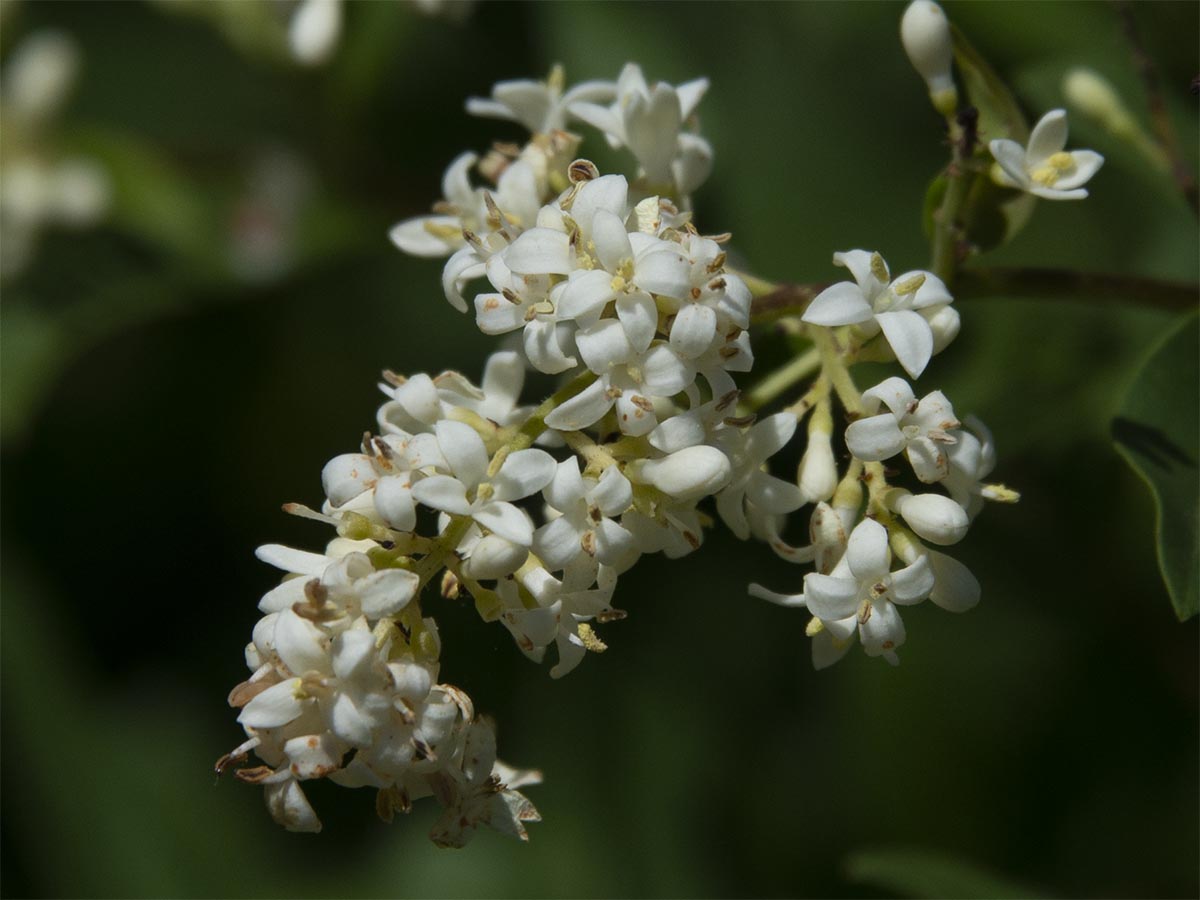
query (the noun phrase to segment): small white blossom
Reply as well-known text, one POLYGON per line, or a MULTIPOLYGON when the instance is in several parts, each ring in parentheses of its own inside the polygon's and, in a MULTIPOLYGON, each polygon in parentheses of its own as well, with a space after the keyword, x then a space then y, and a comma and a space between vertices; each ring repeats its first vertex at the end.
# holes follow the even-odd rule
POLYGON ((577 458, 573 457, 558 464, 554 480, 543 490, 547 503, 555 517, 535 532, 532 549, 551 571, 561 570, 583 552, 619 574, 629 568, 640 554, 633 535, 613 519, 630 509, 633 497, 631 484, 615 465, 607 467, 598 479, 581 475, 577 458))
POLYGON ((892 279, 886 264, 880 255, 863 250, 834 253, 834 263, 849 268, 856 282, 840 282, 820 292, 802 316, 803 321, 824 326, 860 325, 868 335, 880 329, 904 369, 914 378, 920 375, 934 352, 934 340, 930 323, 920 312, 953 301, 942 279, 927 271, 911 271, 892 279))
POLYGON ((579 102, 605 103, 612 99, 616 91, 614 82, 598 80, 583 82, 564 92, 565 74, 561 65, 555 65, 545 81, 522 79, 498 82, 491 90, 491 99, 469 98, 466 102, 466 109, 471 115, 517 121, 535 134, 565 128, 570 105, 579 102))
POLYGON ((877 415, 871 415, 851 423, 846 432, 846 445, 856 457, 865 461, 881 461, 902 452, 907 456, 919 480, 926 483, 933 483, 945 478, 949 471, 948 448, 957 441, 953 433, 959 426, 951 405, 942 392, 935 391, 918 401, 907 382, 897 377, 892 377, 863 393, 864 408, 869 413, 876 411, 882 403, 890 411, 877 415))
POLYGON ((892 572, 887 530, 875 520, 865 519, 850 534, 845 554, 829 575, 810 573, 805 576, 803 595, 776 595, 756 585, 751 587, 751 594, 785 605, 806 607, 821 624, 821 632, 829 635, 814 645, 814 663, 818 669, 839 659, 857 633, 868 656, 882 656, 894 665, 898 663, 896 651, 905 641, 905 630, 896 605, 913 605, 928 596, 934 585, 934 577, 926 558, 922 556, 906 567, 892 572))
POLYGON ((1002 185, 1022 190, 1043 198, 1063 200, 1085 198, 1089 192, 1082 187, 1102 166, 1105 158, 1092 150, 1065 151, 1068 131, 1066 110, 1056 109, 1045 114, 1033 128, 1026 148, 1009 139, 994 139, 988 145, 997 165, 993 170, 993 178, 1002 185))
POLYGON ((801 490, 797 485, 768 474, 765 463, 789 442, 797 426, 794 414, 782 412, 758 422, 748 429, 724 428, 717 433, 721 446, 731 460, 731 482, 717 494, 716 502, 719 514, 735 535, 744 540, 750 536, 751 529, 747 516, 747 506, 752 518, 756 510, 771 516, 786 514, 799 508, 805 501, 801 490))
POLYGON ((453 515, 469 516, 481 526, 514 543, 527 547, 533 538, 533 527, 528 514, 510 502, 531 496, 546 486, 554 476, 556 465, 553 458, 544 451, 536 449, 520 450, 510 454, 494 477, 487 481, 489 457, 482 439, 474 429, 460 422, 444 420, 434 426, 435 435, 450 474, 426 477, 412 486, 413 497, 422 504, 453 515))
POLYGON ((706 178, 711 168, 712 151, 708 144, 699 136, 683 132, 683 127, 708 88, 708 79, 702 78, 674 87, 661 81, 649 87, 639 66, 629 62, 618 77, 616 100, 608 107, 583 102, 572 104, 571 113, 602 131, 613 147, 627 146, 638 160, 646 178, 653 185, 675 185, 681 194, 690 194, 706 178))

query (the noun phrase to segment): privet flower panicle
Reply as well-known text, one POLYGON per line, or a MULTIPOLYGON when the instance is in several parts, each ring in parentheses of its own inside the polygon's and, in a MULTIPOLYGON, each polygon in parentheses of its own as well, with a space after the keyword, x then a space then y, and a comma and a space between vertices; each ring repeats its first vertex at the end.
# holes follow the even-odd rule
MULTIPOLYGON (((265 787, 268 809, 287 829, 319 829, 302 784, 315 778, 376 790, 376 811, 386 821, 428 796, 445 809, 430 835, 441 846, 461 846, 480 824, 523 840, 538 811, 519 789, 541 779, 497 760, 495 730, 462 689, 440 681, 441 638, 424 602, 472 602, 482 622, 505 629, 521 653, 560 679, 619 638, 618 581, 649 553, 679 558, 697 550, 718 518, 740 539, 760 538, 788 562, 811 566, 795 595, 750 585, 751 594, 808 613, 814 665, 828 667, 857 639, 868 654, 896 663, 907 633, 898 608, 925 599, 957 612, 977 604, 980 586, 963 564, 927 546, 959 542, 985 499, 1013 501, 1016 493, 986 481, 996 463, 991 435, 971 416, 960 422, 948 398, 937 389, 919 397, 899 376, 859 392, 848 367, 860 359, 896 361, 915 379, 962 325, 944 281, 920 269, 893 278, 880 254, 856 249, 833 255, 855 278, 829 287, 786 319, 789 333, 812 346, 746 395, 735 378, 752 372, 753 279, 744 278, 728 263, 728 234, 705 234, 696 225, 688 196, 711 168, 712 148, 695 131, 694 111, 709 83, 651 84, 629 63, 614 82, 595 81, 568 88, 560 66, 544 81, 506 81, 467 103, 468 113, 515 122, 532 132, 524 147, 502 145, 482 158, 466 151, 451 161, 432 212, 402 221, 390 231, 396 247, 412 255, 443 258, 443 294, 483 332, 507 342, 487 359, 479 386, 459 372, 383 376, 374 432, 324 465, 320 509, 289 503, 284 509, 334 530, 320 554, 269 544, 258 554, 285 575, 263 598, 246 659, 251 675, 229 695, 247 739, 217 764, 265 787), (582 138, 563 130, 580 122, 599 128, 611 145, 632 150, 635 171, 605 173, 578 152, 582 138), (815 379, 790 407, 759 416, 763 386, 807 377, 815 379), (541 403, 521 401, 528 368, 557 380, 555 391, 541 403), (794 481, 772 472, 773 460, 797 440, 794 481), (794 513, 810 542, 794 547, 785 536, 794 513)), ((910 54, 949 72, 935 5, 913 4, 904 27, 910 54)))

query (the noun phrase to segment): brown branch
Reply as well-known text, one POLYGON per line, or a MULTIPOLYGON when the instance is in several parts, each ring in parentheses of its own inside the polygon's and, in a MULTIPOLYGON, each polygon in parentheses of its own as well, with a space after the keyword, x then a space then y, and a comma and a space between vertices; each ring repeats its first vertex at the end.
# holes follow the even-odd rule
POLYGON ((829 284, 797 284, 783 283, 768 293, 752 299, 751 318, 753 324, 767 324, 786 317, 802 315, 812 300, 829 284))
POLYGON ((1156 65, 1140 40, 1131 3, 1126 0, 1114 0, 1114 5, 1125 37, 1129 45, 1135 68, 1143 84, 1154 132, 1159 144, 1169 160, 1171 172, 1180 190, 1194 213, 1200 216, 1200 196, 1195 178, 1181 151, 1176 134, 1170 119, 1156 65))
POLYGON ((955 286, 955 294, 958 299, 1013 298, 1063 299, 1084 302, 1108 301, 1176 310, 1193 310, 1200 301, 1200 286, 1194 283, 1167 281, 1124 275, 1079 272, 1074 270, 1026 268, 973 268, 961 270, 955 286))

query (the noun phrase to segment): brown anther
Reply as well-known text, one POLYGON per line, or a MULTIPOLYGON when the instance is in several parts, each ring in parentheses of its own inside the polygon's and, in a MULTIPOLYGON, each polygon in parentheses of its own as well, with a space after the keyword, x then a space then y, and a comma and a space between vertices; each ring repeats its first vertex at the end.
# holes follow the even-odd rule
POLYGON ((519 305, 521 302, 521 298, 510 288, 504 287, 501 292, 503 297, 509 302, 515 305, 519 305))
POLYGON ((741 417, 728 417, 723 420, 724 424, 728 426, 738 428, 752 426, 756 420, 756 414, 749 414, 741 417))
POLYGON ((708 236, 708 239, 718 244, 722 244, 726 243, 732 239, 732 233, 728 232, 708 236))
POLYGON ((737 325, 731 327, 731 329, 726 334, 725 340, 728 342, 736 340, 743 333, 743 329, 737 325))
POLYGON ((389 461, 394 458, 394 454, 391 448, 385 440, 380 436, 375 436, 371 442, 377 454, 381 459, 389 461))
POLYGON ((273 685, 267 681, 263 679, 258 681, 243 681, 230 691, 227 699, 229 706, 233 708, 241 708, 256 696, 273 685))
POLYGON ((729 359, 737 356, 740 352, 739 348, 735 347, 726 346, 719 349, 719 355, 724 359, 729 359))
POLYGON ((324 604, 328 597, 328 589, 322 585, 319 579, 313 578, 304 584, 304 593, 306 598, 309 603, 315 606, 324 604))
POLYGON ((728 255, 722 250, 708 265, 706 268, 707 272, 711 274, 721 271, 725 264, 728 255))
POLYGON ((433 213, 440 215, 452 216, 456 216, 460 215, 460 209, 454 204, 446 200, 438 200, 433 205, 431 209, 433 213))
POLYGON ((589 556, 595 556, 596 550, 597 549, 595 532, 588 530, 582 535, 580 543, 583 551, 589 556))
POLYGON ((585 183, 593 180, 599 177, 599 172, 597 167, 592 161, 585 159, 577 159, 568 166, 568 178, 573 183, 585 183))
POLYGON ((605 391, 606 398, 615 400, 623 396, 623 391, 619 388, 615 386, 611 386, 605 391))
POLYGON ((881 648, 885 650, 891 650, 896 646, 894 641, 889 640, 881 643, 881 648))
POLYGON ((864 602, 860 608, 858 615, 857 620, 860 625, 865 625, 869 620, 872 614, 873 610, 872 604, 868 602, 864 602))
POLYGON ((403 386, 407 380, 404 376, 400 375, 389 369, 385 369, 382 373, 382 376, 385 381, 393 386, 398 387, 403 386))
POLYGON ((682 534, 687 543, 694 549, 698 549, 701 545, 701 540, 699 536, 689 531, 684 531, 682 534))
POLYGON ((246 759, 246 754, 242 753, 235 756, 228 753, 220 757, 214 765, 214 770, 217 775, 222 775, 231 765, 238 764, 246 759))
POLYGON ((648 412, 652 412, 654 408, 652 401, 641 395, 633 394, 630 398, 630 402, 635 406, 644 411, 648 412))
POLYGON ((698 300, 702 297, 702 293, 701 289, 697 287, 693 287, 690 291, 690 295, 693 300, 698 300))
POLYGON ((421 739, 414 736, 411 740, 416 758, 420 760, 436 759, 434 752, 430 746, 421 739))
POLYGON ((446 599, 452 600, 458 598, 460 591, 460 583, 456 575, 452 572, 448 570, 444 572, 440 588, 441 596, 446 599))
POLYGON ((466 228, 463 228, 462 234, 464 241, 477 250, 483 251, 483 244, 479 237, 472 231, 466 228))
POLYGON ((725 290, 727 283, 724 277, 719 277, 709 282, 708 288, 713 291, 725 290))
POLYGON ((716 411, 722 411, 737 402, 741 396, 741 392, 735 389, 727 393, 720 398, 715 407, 716 411))
POLYGON ((596 616, 596 621, 601 624, 624 620, 628 615, 627 611, 615 608, 611 608, 600 611, 596 616))
POLYGON ((235 772, 235 777, 239 780, 247 783, 254 784, 260 783, 275 772, 268 766, 264 765, 255 767, 240 769, 235 772))
POLYGON ((603 515, 601 511, 598 507, 592 506, 589 510, 589 516, 594 522, 599 523, 603 519, 603 515))
POLYGON ((919 406, 920 402, 918 399, 914 398, 915 399, 910 400, 906 406, 906 413, 910 414, 914 413, 919 406))
POLYGON ((498 142, 493 142, 492 149, 499 154, 515 159, 520 155, 521 147, 517 144, 510 142, 498 142))

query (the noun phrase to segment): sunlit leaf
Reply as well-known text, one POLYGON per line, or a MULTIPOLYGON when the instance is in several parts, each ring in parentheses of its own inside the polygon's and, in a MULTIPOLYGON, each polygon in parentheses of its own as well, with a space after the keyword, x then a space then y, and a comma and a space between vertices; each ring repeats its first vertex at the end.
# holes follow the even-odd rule
POLYGON ((1046 897, 1045 893, 1003 878, 962 859, 930 851, 899 849, 873 849, 852 854, 845 862, 847 877, 856 884, 868 884, 900 896, 918 898, 957 898, 961 900, 1046 897))
POLYGON ((1200 368, 1197 316, 1192 314, 1172 331, 1143 366, 1111 427, 1116 447, 1145 481, 1153 494, 1157 513, 1155 526, 1158 562, 1176 613, 1181 622, 1200 612, 1200 528, 1198 524, 1200 484, 1197 456, 1200 437, 1198 419, 1200 368))

